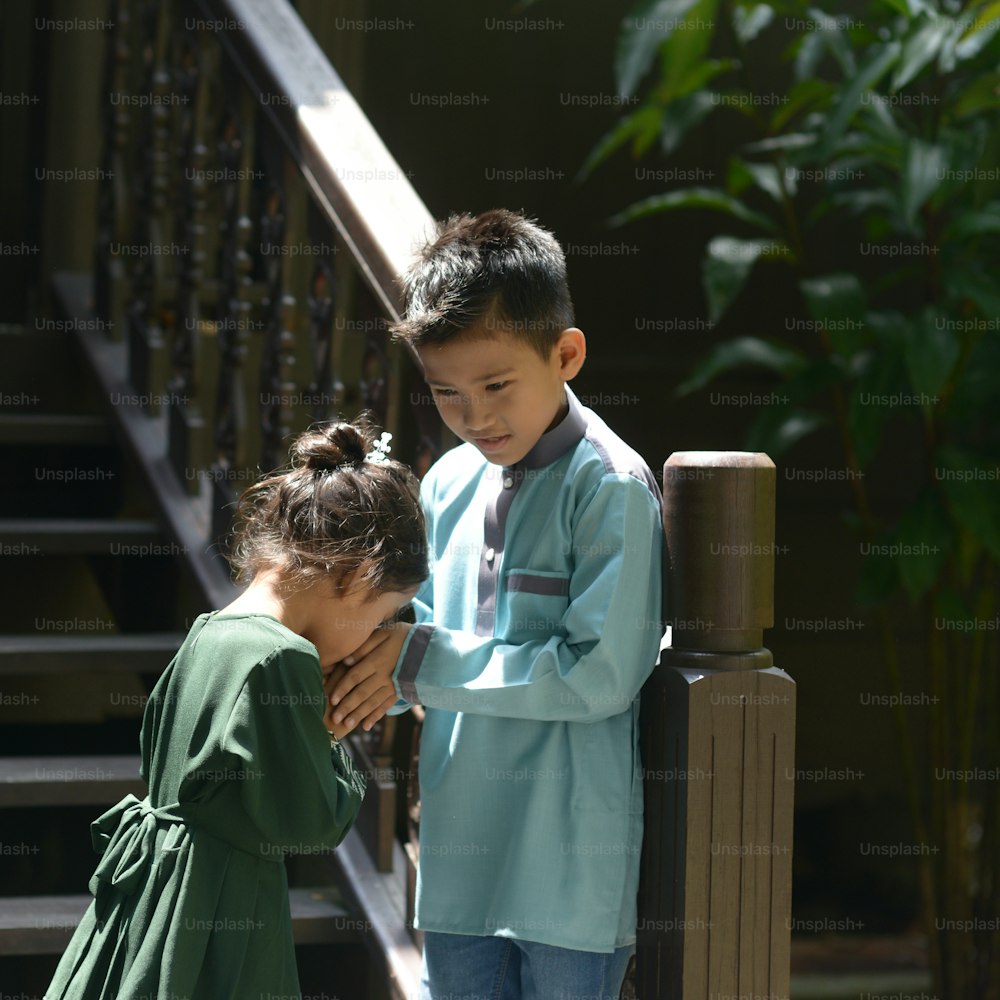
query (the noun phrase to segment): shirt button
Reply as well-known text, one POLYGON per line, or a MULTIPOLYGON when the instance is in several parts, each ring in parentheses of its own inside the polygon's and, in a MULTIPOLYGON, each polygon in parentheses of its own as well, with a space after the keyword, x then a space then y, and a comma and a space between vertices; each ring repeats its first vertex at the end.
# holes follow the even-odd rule
POLYGON ((496 554, 494 548, 490 547, 486 549, 485 556, 487 562, 491 564, 494 560, 496 554))
POLYGON ((514 483, 514 479, 509 476, 505 476, 503 480, 503 488, 508 489, 512 487, 514 483))

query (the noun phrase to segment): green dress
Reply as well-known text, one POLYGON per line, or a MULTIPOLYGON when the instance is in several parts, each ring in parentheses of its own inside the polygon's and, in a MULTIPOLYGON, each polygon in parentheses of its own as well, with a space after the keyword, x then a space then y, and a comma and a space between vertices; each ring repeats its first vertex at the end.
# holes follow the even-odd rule
POLYGON ((92 824, 93 843, 102 858, 89 885, 94 898, 59 964, 44 1000, 234 1000, 299 996, 284 859, 285 853, 331 851, 342 839, 358 812, 366 785, 338 744, 332 747, 323 721, 324 697, 320 664, 315 647, 268 615, 213 613, 200 616, 154 689, 145 710, 141 735, 141 773, 150 788, 145 800, 127 796, 92 824))

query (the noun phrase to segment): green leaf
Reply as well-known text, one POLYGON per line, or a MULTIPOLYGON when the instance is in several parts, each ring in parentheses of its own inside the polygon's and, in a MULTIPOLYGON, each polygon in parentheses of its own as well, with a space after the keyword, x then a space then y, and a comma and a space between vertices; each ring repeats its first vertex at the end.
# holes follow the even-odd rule
POLYGON ((955 53, 955 49, 965 30, 966 22, 959 18, 952 18, 953 23, 941 47, 938 62, 939 73, 950 74, 954 71, 957 60, 955 53))
POLYGON ((761 408, 749 431, 746 446, 749 451, 768 453, 772 458, 786 451, 795 443, 825 426, 829 423, 829 418, 825 415, 810 411, 770 405, 761 408))
POLYGON ((900 316, 894 324, 879 321, 884 318, 869 312, 866 321, 876 335, 889 333, 888 342, 881 345, 877 350, 855 355, 853 359, 857 374, 848 409, 848 429, 860 466, 865 467, 872 460, 880 443, 883 428, 892 409, 883 402, 901 394, 904 387, 903 371, 899 348, 893 344, 891 334, 893 327, 905 328, 905 322, 900 316))
POLYGON ((764 368, 787 377, 801 370, 807 363, 805 356, 800 352, 780 344, 753 337, 738 337, 718 343, 699 364, 689 378, 677 388, 676 395, 680 397, 701 389, 718 376, 733 369, 748 366, 764 368))
POLYGON ((767 153, 779 151, 787 152, 806 149, 817 144, 817 139, 815 135, 807 133, 790 133, 780 136, 776 136, 748 144, 744 148, 744 152, 751 153, 767 153))
POLYGON ((920 73, 938 54, 951 28, 951 19, 941 18, 935 16, 923 23, 905 42, 890 88, 893 93, 903 87, 920 73))
POLYGON ((691 66, 685 76, 679 81, 675 91, 668 94, 664 93, 660 96, 671 101, 703 89, 705 85, 718 76, 740 66, 736 60, 728 59, 705 59, 691 66))
POLYGON ((856 73, 856 67, 853 49, 849 38, 842 27, 844 21, 842 17, 831 15, 817 8, 810 8, 808 12, 813 32, 821 37, 826 47, 836 58, 845 77, 850 78, 856 73))
POLYGON ((892 164, 897 166, 902 159, 904 144, 910 133, 903 132, 886 100, 869 100, 865 105, 867 113, 864 133, 850 133, 842 140, 845 144, 856 140, 859 150, 869 151, 882 163, 887 165, 892 164))
POLYGON ((806 403, 827 392, 832 384, 844 381, 846 374, 844 366, 839 362, 823 356, 816 360, 812 360, 798 371, 786 375, 781 389, 793 405, 806 403))
POLYGON ((717 12, 720 0, 697 0, 688 13, 683 25, 679 25, 662 44, 660 48, 662 93, 668 98, 685 94, 684 81, 707 60, 707 54, 714 35, 717 12))
POLYGON ((826 102, 835 89, 833 85, 828 82, 813 77, 795 82, 788 92, 788 102, 776 108, 769 125, 770 130, 776 133, 782 130, 798 115, 826 102))
POLYGON ((840 356, 849 357, 866 341, 865 296, 858 277, 851 274, 832 274, 821 277, 801 280, 800 287, 811 319, 825 330, 834 348, 840 356))
POLYGON ((790 249, 780 241, 760 239, 743 240, 728 236, 718 236, 709 243, 702 269, 702 275, 709 308, 709 317, 714 323, 718 321, 738 295, 749 276, 757 260, 763 257, 790 259, 790 249))
POLYGON ((988 275, 981 270, 966 265, 948 270, 946 277, 946 286, 953 297, 970 299, 980 311, 983 316, 990 317, 1000 316, 1000 289, 997 285, 996 274, 988 275))
POLYGON ((952 112, 958 120, 1000 107, 1000 70, 990 73, 976 76, 970 84, 953 103, 952 112))
MULTIPOLYGON (((785 196, 778 167, 769 163, 761 163, 747 162, 745 166, 755 185, 771 197, 777 204, 782 204, 785 196)), ((796 186, 794 175, 789 183, 787 180, 789 194, 794 194, 796 186)))
POLYGON ((620 225, 660 212, 689 208, 699 208, 719 211, 773 233, 777 229, 769 218, 746 207, 743 203, 720 190, 707 188, 687 188, 652 196, 630 206, 610 220, 610 225, 620 225))
POLYGON ((912 318, 908 337, 905 342, 904 357, 911 384, 915 393, 934 399, 948 380, 960 353, 960 346, 953 332, 939 322, 940 315, 932 309, 926 309, 918 316, 912 318))
POLYGON ((928 3, 927 0, 906 0, 909 15, 914 18, 922 14, 926 14, 932 16, 937 15, 937 11, 932 3, 928 3))
POLYGON ((865 314, 865 295, 857 275, 844 273, 836 273, 816 278, 804 279, 799 285, 812 318, 827 325, 834 325, 845 318, 860 322, 865 314))
MULTIPOLYGON (((895 542, 898 547, 897 559, 900 579, 912 602, 916 602, 937 581, 943 570, 952 547, 953 534, 947 513, 939 499, 929 491, 925 491, 918 499, 901 517, 895 533, 895 542)), ((891 552, 887 557, 894 557, 891 552)))
POLYGON ((902 212, 905 223, 911 230, 916 231, 916 217, 921 207, 941 184, 941 176, 947 168, 949 162, 947 149, 940 145, 933 145, 914 138, 909 142, 902 176, 901 193, 902 212))
POLYGON ((586 179, 600 164, 604 162, 616 151, 631 140, 640 139, 644 133, 651 129, 654 136, 660 127, 660 120, 663 113, 659 107, 647 105, 636 110, 621 118, 609 132, 605 134, 589 154, 577 177, 578 182, 586 179))
POLYGON ((621 97, 628 97, 634 94, 639 82, 652 65, 659 47, 672 33, 676 25, 683 20, 699 0, 644 0, 623 21, 619 32, 615 62, 618 92, 621 97))
POLYGON ((970 59, 978 54, 1000 28, 1000 1, 983 8, 977 12, 976 19, 954 48, 955 56, 960 60, 970 59))
POLYGON ((994 201, 979 209, 963 211, 958 214, 951 220, 942 237, 942 244, 954 244, 981 235, 993 233, 1000 233, 1000 201, 994 201))
POLYGON ((754 180, 748 168, 746 161, 735 156, 730 159, 727 170, 726 183, 727 192, 735 196, 739 196, 754 184, 754 180))
POLYGON ((891 210, 895 207, 894 203, 893 192, 884 188, 845 190, 832 193, 830 197, 830 206, 836 208, 845 208, 853 214, 865 216, 877 209, 891 210))
POLYGON ((698 91, 672 101, 663 115, 660 127, 660 146, 663 153, 668 156, 677 149, 687 132, 709 114, 716 106, 710 93, 706 91, 698 91))
MULTIPOLYGON (((862 105, 862 95, 866 94, 892 67, 899 57, 900 45, 895 40, 875 48, 873 53, 843 89, 835 109, 829 116, 820 141, 821 149, 828 158, 834 146, 862 105)), ((825 157, 820 152, 820 160, 825 157)))
POLYGON ((810 32, 800 37, 794 45, 795 52, 794 59, 794 76, 797 81, 805 81, 814 77, 825 50, 824 38, 820 34, 810 32))
POLYGON ((935 457, 935 479, 941 483, 951 514, 959 528, 969 533, 990 552, 995 559, 1000 559, 1000 472, 996 460, 991 460, 951 447, 939 449, 935 457))
POLYGON ((772 20, 774 16, 774 9, 766 4, 756 4, 749 7, 739 6, 734 9, 732 22, 735 35, 741 45, 745 45, 752 41, 772 20))

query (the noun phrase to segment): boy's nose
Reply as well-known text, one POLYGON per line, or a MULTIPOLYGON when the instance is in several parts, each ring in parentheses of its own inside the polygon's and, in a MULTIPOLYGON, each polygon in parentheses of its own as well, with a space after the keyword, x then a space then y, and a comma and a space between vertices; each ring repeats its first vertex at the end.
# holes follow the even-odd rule
POLYGON ((463 421, 467 430, 471 433, 490 429, 491 417, 490 408, 485 397, 466 397, 463 409, 463 421))

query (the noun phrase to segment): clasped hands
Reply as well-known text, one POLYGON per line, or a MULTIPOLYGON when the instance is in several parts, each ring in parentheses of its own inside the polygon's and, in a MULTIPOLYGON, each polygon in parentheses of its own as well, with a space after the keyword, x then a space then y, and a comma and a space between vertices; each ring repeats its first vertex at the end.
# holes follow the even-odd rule
POLYGON ((403 622, 393 622, 377 628, 365 643, 343 660, 323 668, 324 688, 327 698, 324 720, 328 730, 339 739, 359 725, 366 731, 370 730, 398 700, 392 677, 399 654, 411 625, 403 622))

